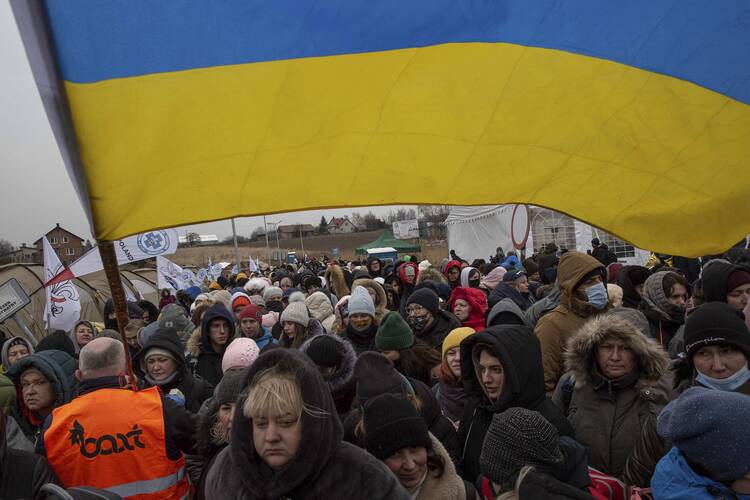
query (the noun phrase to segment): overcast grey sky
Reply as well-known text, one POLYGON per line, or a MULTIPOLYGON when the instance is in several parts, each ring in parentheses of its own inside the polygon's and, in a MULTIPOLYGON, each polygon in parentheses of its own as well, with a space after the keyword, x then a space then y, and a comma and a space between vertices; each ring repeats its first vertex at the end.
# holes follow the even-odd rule
MULTIPOLYGON (((0 103, 0 223, 0 237, 8 240, 13 244, 32 243, 58 222, 67 229, 85 238, 92 238, 89 226, 66 171, 39 98, 8 1, 0 0, 0 103)), ((318 223, 322 214, 327 218, 371 210, 378 215, 386 214, 392 207, 365 208, 312 211, 273 215, 267 218, 268 222, 283 221, 282 223, 318 223)), ((229 220, 186 227, 202 234, 216 234, 221 238, 231 234, 231 225, 229 220)), ((237 218, 237 233, 247 235, 255 228, 262 225, 262 217, 237 218)))

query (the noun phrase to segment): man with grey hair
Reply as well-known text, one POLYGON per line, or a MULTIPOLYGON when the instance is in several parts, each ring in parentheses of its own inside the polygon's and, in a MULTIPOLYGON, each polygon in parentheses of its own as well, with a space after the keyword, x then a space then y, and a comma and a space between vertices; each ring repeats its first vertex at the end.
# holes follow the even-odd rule
POLYGON ((64 487, 89 486, 105 489, 126 498, 142 495, 153 495, 167 499, 187 498, 189 486, 183 453, 192 453, 195 442, 194 430, 197 424, 197 417, 187 412, 171 399, 163 397, 156 387, 135 392, 126 384, 124 344, 112 338, 100 337, 93 340, 81 349, 76 377, 80 382, 77 396, 69 403, 55 409, 46 422, 38 451, 46 456, 64 487))

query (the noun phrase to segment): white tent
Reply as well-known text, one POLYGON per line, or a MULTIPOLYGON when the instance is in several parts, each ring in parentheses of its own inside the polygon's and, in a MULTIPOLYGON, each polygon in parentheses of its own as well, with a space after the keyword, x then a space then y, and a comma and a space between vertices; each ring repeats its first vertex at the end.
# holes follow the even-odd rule
POLYGON ((469 261, 479 258, 486 260, 496 252, 497 247, 501 247, 506 253, 510 250, 523 251, 529 256, 549 242, 554 242, 561 248, 573 249, 584 252, 591 249, 590 245, 592 238, 597 237, 614 251, 620 262, 631 264, 642 264, 646 262, 650 252, 636 248, 610 234, 560 213, 547 209, 522 205, 493 205, 491 206, 453 206, 444 222, 447 228, 449 249, 454 250, 460 257, 469 261))

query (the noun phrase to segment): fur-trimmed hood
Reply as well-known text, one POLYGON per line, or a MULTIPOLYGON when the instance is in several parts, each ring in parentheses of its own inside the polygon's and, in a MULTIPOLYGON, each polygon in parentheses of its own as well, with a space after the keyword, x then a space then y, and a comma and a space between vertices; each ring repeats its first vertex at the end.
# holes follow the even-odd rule
POLYGON ((197 327, 190 336, 186 344, 186 349, 192 358, 197 358, 201 353, 201 328, 197 327))
POLYGON ((361 286, 374 289, 376 294, 375 308, 376 312, 375 316, 380 321, 387 311, 387 297, 384 289, 382 285, 373 279, 361 278, 354 281, 352 285, 352 291, 359 286, 361 286))
MULTIPOLYGON (((336 371, 325 381, 333 394, 342 389, 346 389, 353 379, 354 366, 357 358, 356 354, 351 344, 346 340, 336 335, 327 335, 327 337, 336 341, 336 349, 338 354, 342 356, 342 361, 336 369, 336 371)), ((306 354, 308 348, 315 337, 312 337, 304 342, 300 347, 300 351, 306 354)))
POLYGON ((334 264, 329 266, 324 275, 326 281, 331 292, 338 297, 342 297, 351 293, 350 289, 346 281, 343 269, 339 266, 334 264))
POLYGON ((635 386, 637 390, 655 384, 666 374, 669 364, 669 358, 660 345, 652 339, 641 333, 633 323, 614 314, 609 313, 589 320, 568 340, 567 347, 564 356, 566 369, 572 374, 577 388, 592 383, 591 370, 593 366, 596 348, 607 337, 613 337, 623 341, 632 351, 636 357, 640 374, 635 386))
POLYGON ((448 285, 449 283, 446 277, 437 269, 433 267, 428 267, 420 272, 418 277, 416 281, 417 284, 421 283, 425 281, 432 281, 438 283, 442 283, 448 285))

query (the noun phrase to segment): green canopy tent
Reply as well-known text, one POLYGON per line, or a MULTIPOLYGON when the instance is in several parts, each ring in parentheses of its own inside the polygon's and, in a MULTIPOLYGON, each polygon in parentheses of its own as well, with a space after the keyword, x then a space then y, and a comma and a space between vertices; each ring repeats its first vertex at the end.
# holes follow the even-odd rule
POLYGON ((399 253, 405 253, 420 252, 421 248, 420 245, 416 245, 408 242, 408 241, 395 238, 392 229, 388 228, 383 230, 382 234, 375 240, 369 243, 356 248, 356 255, 365 255, 368 249, 377 248, 392 247, 399 253))

